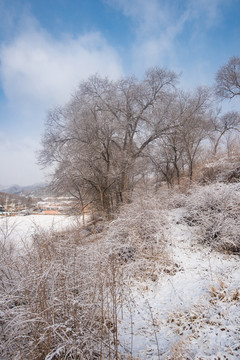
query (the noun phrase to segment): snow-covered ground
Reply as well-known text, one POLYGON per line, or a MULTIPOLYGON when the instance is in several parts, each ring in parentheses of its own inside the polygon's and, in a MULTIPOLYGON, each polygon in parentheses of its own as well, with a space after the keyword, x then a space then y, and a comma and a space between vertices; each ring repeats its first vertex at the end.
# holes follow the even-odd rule
MULTIPOLYGON (((126 302, 120 310, 118 328, 119 352, 127 355, 126 359, 143 360, 147 359, 156 360, 207 360, 240 359, 240 279, 239 256, 220 253, 198 244, 195 240, 195 228, 187 225, 181 221, 185 209, 173 209, 166 213, 167 221, 163 232, 172 262, 158 277, 146 280, 131 280, 131 286, 128 290, 126 302)), ((65 230, 77 220, 73 217, 32 215, 0 219, 0 234, 1 240, 12 241, 20 246, 31 244, 31 236, 40 229, 49 230, 65 230)))
POLYGON ((133 357, 139 359, 202 359, 240 359, 240 278, 239 257, 235 255, 228 255, 215 252, 192 243, 190 239, 194 238, 194 230, 179 221, 182 209, 175 209, 170 212, 168 226, 166 233, 173 262, 172 268, 167 269, 166 273, 159 276, 158 280, 141 283, 134 283, 131 289, 132 302, 126 303, 119 327, 121 350, 126 353, 132 353, 133 357))
POLYGON ((71 216, 57 215, 31 215, 27 216, 0 217, 0 241, 12 242, 20 248, 27 245, 30 245, 32 235, 38 231, 45 230, 55 230, 59 231, 64 230, 68 227, 74 224, 76 218, 71 216))

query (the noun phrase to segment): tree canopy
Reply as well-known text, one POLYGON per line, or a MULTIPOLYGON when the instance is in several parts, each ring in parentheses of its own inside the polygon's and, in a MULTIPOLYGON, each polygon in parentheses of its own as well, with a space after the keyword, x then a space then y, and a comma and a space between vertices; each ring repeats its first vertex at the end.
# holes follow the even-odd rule
MULTIPOLYGON (((39 156, 39 162, 45 166, 53 165, 54 171, 51 184, 58 192, 69 193, 77 199, 82 212, 89 204, 106 214, 110 214, 122 204, 130 201, 132 192, 146 172, 155 174, 157 178, 163 178, 171 187, 175 179, 179 184, 181 175, 186 173, 192 181, 194 167, 201 150, 201 145, 214 131, 218 133, 215 148, 215 154, 221 137, 228 131, 239 125, 239 115, 233 113, 223 116, 214 117, 212 107, 212 93, 208 88, 200 87, 190 92, 185 92, 177 88, 178 75, 169 70, 156 67, 147 71, 143 79, 139 80, 134 77, 126 77, 115 81, 95 75, 82 82, 70 102, 49 112, 46 122, 46 127, 42 142, 42 149, 39 156)), ((233 57, 226 66, 220 69, 217 75, 218 91, 223 96, 238 95, 239 67, 239 59, 233 57), (228 83, 229 75, 232 82, 228 83)))

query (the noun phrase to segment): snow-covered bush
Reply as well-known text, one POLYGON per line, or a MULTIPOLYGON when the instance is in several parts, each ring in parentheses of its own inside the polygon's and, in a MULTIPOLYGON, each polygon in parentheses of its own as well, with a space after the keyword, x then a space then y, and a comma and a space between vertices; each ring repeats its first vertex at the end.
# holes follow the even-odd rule
POLYGON ((59 233, 36 230, 32 246, 19 253, 5 244, 0 254, 0 358, 47 360, 70 359, 118 359, 118 319, 122 305, 129 302, 129 288, 124 286, 134 277, 156 281, 161 272, 170 262, 164 238, 163 227, 165 220, 161 198, 149 196, 135 196, 133 202, 122 207, 115 220, 108 224, 100 221, 90 223, 84 228, 78 228, 59 233))
POLYGON ((217 181, 221 182, 230 183, 238 183, 240 178, 240 161, 239 156, 240 155, 236 156, 232 158, 225 157, 223 156, 217 160, 215 159, 211 162, 204 164, 200 172, 199 181, 202 183, 209 183, 217 181))
POLYGON ((163 229, 166 222, 166 217, 164 214, 164 209, 161 197, 154 195, 140 195, 136 194, 131 204, 128 204, 122 207, 116 219, 109 224, 108 230, 106 236, 107 240, 111 245, 112 256, 114 256, 120 264, 125 264, 128 274, 137 277, 148 277, 156 280, 157 276, 170 261, 166 246, 163 229))
POLYGON ((240 252, 240 219, 239 215, 240 205, 240 184, 225 184, 219 183, 206 186, 195 186, 192 190, 186 201, 187 214, 184 219, 190 226, 196 226, 196 233, 199 241, 205 243, 218 250, 224 250, 232 252, 240 252))
POLYGON ((99 239, 94 241, 93 236, 88 243, 86 239, 76 238, 76 230, 73 237, 70 233, 48 233, 44 232, 35 234, 33 246, 27 253, 20 255, 4 246, 4 251, 0 252, 0 359, 47 359, 93 359, 98 358, 115 359, 117 352, 117 308, 119 303, 121 276, 114 261, 109 259, 105 253, 106 249, 99 239))

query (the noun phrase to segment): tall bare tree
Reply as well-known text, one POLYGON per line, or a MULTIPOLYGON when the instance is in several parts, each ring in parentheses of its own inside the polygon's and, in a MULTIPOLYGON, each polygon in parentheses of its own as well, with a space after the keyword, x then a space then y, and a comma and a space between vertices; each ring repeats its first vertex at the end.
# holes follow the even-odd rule
POLYGON ((224 99, 225 98, 231 99, 235 97, 240 95, 240 58, 238 57, 231 57, 227 64, 221 67, 218 71, 216 75, 216 91, 217 95, 224 99))
POLYGON ((228 112, 221 116, 217 116, 215 119, 214 116, 212 120, 213 128, 213 134, 214 148, 213 152, 215 156, 217 154, 217 150, 219 146, 220 142, 222 138, 226 133, 233 132, 240 132, 240 114, 237 112, 230 111, 232 112, 228 112))
POLYGON ((195 163, 201 149, 200 146, 207 137, 211 128, 211 94, 208 88, 199 87, 195 92, 191 93, 180 91, 174 96, 174 103, 171 109, 171 123, 175 125, 166 133, 162 135, 158 142, 158 149, 155 145, 149 152, 156 173, 161 172, 168 184, 168 185, 172 186, 177 178, 178 185, 184 169, 188 171, 190 180, 192 180, 195 163))
POLYGON ((212 99, 210 89, 203 87, 198 87, 193 94, 187 93, 183 94, 181 98, 181 108, 185 109, 181 117, 181 121, 179 129, 179 133, 180 141, 182 145, 189 176, 190 181, 192 181, 194 168, 197 156, 199 155, 201 149, 201 145, 208 136, 209 132, 211 129, 211 118, 212 114, 211 109, 211 103, 212 99))
POLYGON ((106 78, 95 76, 80 84, 79 89, 68 104, 61 108, 57 108, 49 113, 46 124, 46 129, 39 158, 41 165, 55 165, 53 179, 57 188, 62 186, 68 191, 70 186, 73 191, 86 195, 81 196, 83 202, 91 202, 100 207, 105 212, 109 212, 119 203, 128 201, 131 191, 134 186, 134 180, 137 169, 137 163, 146 147, 171 128, 171 123, 168 116, 172 101, 170 94, 174 89, 177 78, 176 74, 165 69, 155 68, 148 71, 143 80, 139 81, 133 77, 129 77, 113 82, 106 78))

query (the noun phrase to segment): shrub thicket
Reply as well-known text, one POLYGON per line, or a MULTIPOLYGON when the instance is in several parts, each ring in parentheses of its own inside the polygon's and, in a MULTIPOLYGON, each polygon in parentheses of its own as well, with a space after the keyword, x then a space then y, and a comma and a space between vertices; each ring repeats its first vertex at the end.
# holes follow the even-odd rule
POLYGON ((145 199, 137 198, 136 201, 123 207, 116 219, 107 225, 96 221, 84 228, 77 228, 59 233, 37 231, 34 236, 32 245, 20 253, 8 246, 8 241, 0 243, 0 358, 33 360, 81 359, 119 359, 119 346, 118 323, 123 305, 131 301, 129 294, 129 282, 133 277, 146 278, 156 281, 161 270, 169 261, 162 231, 162 215, 160 206, 157 200, 151 197, 145 199))
POLYGON ((238 252, 240 251, 240 219, 239 215, 240 205, 240 188, 239 184, 229 184, 219 183, 217 184, 212 184, 204 187, 202 186, 197 186, 192 189, 190 194, 186 200, 186 204, 187 214, 184 219, 190 226, 196 226, 196 231, 198 239, 201 243, 207 244, 213 248, 223 251, 238 252))

